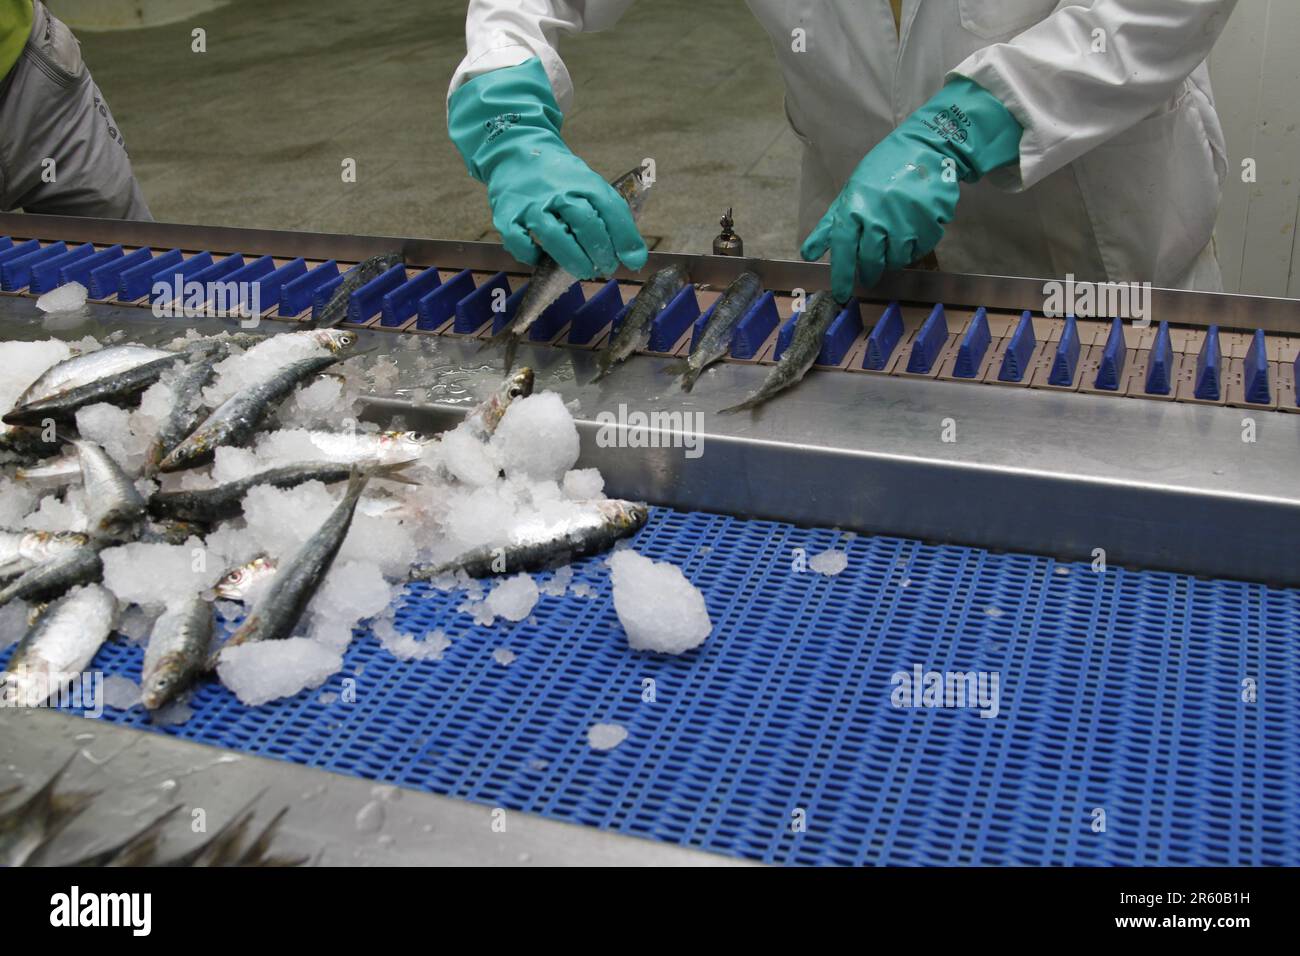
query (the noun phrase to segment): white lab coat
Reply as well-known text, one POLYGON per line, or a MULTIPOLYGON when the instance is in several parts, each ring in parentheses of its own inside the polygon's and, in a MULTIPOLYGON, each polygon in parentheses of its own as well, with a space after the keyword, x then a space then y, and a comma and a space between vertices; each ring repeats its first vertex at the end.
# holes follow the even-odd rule
MULTIPOLYGON (((997 96, 1024 127, 1019 162, 963 189, 957 213, 935 253, 945 271, 1054 277, 1071 273, 1084 280, 1150 281, 1158 286, 1218 290, 1222 283, 1211 237, 1228 164, 1205 61, 1237 0, 903 0, 898 34, 888 0, 746 0, 770 36, 785 79, 787 119, 804 146, 800 203, 801 236, 811 230, 866 153, 955 74, 967 76, 997 96)), ((467 18, 468 54, 453 76, 451 91, 475 75, 540 57, 562 110, 571 104, 573 86, 556 49, 559 35, 612 27, 633 0, 471 0, 467 18)))

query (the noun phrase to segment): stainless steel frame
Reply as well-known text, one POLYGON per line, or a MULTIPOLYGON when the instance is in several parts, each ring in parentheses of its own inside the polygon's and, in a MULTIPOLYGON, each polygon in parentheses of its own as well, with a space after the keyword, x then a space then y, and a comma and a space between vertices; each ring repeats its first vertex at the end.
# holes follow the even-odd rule
MULTIPOLYGON (((410 264, 454 266, 489 271, 521 272, 520 266, 499 244, 412 238, 344 235, 0 213, 0 235, 160 247, 356 261, 375 254, 401 248, 410 264)), ((908 270, 887 274, 873 290, 858 289, 863 300, 934 304, 1041 312, 1044 304, 1043 278, 970 275, 908 270)), ((1179 324, 1300 334, 1300 300, 1259 296, 1199 293, 1182 290, 1152 289, 1151 318, 1179 324)), ((829 265, 785 260, 760 260, 653 252, 641 276, 678 261, 686 264, 694 281, 722 288, 744 268, 755 269, 770 289, 785 291, 797 288, 813 291, 829 286, 829 265)), ((633 274, 621 271, 618 278, 633 278, 633 274)))

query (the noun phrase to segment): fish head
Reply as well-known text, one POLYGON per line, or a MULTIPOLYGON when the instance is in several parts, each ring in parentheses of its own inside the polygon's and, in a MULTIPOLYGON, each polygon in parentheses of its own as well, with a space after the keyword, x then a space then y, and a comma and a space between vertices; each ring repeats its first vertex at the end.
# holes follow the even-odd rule
POLYGON ((433 441, 433 437, 417 431, 392 430, 382 432, 379 437, 380 460, 387 463, 419 458, 428 444, 433 441))
POLYGON ((482 432, 488 435, 494 432, 510 406, 517 399, 532 395, 534 384, 534 373, 531 368, 522 367, 508 376, 478 410, 478 420, 475 424, 482 432))
POLYGON ((647 504, 616 499, 603 499, 596 503, 598 509, 607 521, 616 526, 625 529, 629 534, 638 531, 648 520, 649 508, 647 504))
POLYGON ((255 557, 248 562, 230 570, 218 581, 212 592, 217 597, 232 601, 242 601, 257 583, 273 575, 276 570, 276 562, 264 553, 255 557))
POLYGON ((333 329, 317 329, 311 333, 318 344, 337 355, 349 349, 356 344, 358 337, 354 331, 333 329))
POLYGON ((154 710, 166 703, 181 689, 184 666, 179 654, 164 654, 141 680, 141 702, 146 709, 154 710))
POLYGON ((654 183, 652 164, 647 160, 634 169, 613 180, 611 185, 628 204, 632 211, 634 218, 638 216, 654 183))

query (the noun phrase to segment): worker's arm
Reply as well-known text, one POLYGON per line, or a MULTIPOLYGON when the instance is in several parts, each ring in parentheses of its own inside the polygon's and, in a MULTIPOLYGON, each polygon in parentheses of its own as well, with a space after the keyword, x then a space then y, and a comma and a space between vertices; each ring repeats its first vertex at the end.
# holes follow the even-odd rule
POLYGON ((981 49, 953 69, 948 76, 972 79, 1003 103, 1024 128, 1018 161, 991 177, 997 185, 1012 189, 1027 188, 1149 116, 1171 100, 1192 71, 1208 57, 1238 0, 1098 0, 1091 6, 1067 5, 1011 40, 981 49))
POLYGON ((630 210, 610 185, 568 149, 560 135, 564 109, 572 102, 572 84, 555 48, 559 34, 596 30, 612 25, 632 0, 518 0, 512 4, 495 0, 472 0, 467 17, 467 55, 453 77, 448 99, 448 131, 473 177, 486 184, 494 221, 506 249, 520 262, 535 264, 538 244, 568 272, 583 279, 614 273, 620 261, 633 270, 643 267, 648 254, 630 210))

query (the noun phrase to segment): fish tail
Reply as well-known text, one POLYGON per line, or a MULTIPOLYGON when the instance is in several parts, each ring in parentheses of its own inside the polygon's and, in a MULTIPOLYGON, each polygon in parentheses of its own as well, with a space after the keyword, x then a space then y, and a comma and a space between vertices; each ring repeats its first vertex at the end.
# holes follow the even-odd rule
POLYGON ((412 466, 418 464, 418 459, 385 464, 376 461, 371 463, 363 469, 367 478, 385 479, 413 486, 417 486, 421 484, 418 480, 413 479, 401 473, 412 466))
POLYGON ((603 379, 612 371, 614 365, 610 351, 605 351, 600 353, 598 360, 598 370, 595 376, 590 380, 589 384, 593 384, 603 379))
POLYGON ((373 474, 372 470, 354 466, 349 478, 345 497, 354 501, 359 498, 373 474))
POLYGON ((686 367, 682 374, 681 381, 681 387, 684 393, 690 393, 704 369, 703 367, 695 368, 686 363, 686 367))
POLYGON ((760 394, 755 394, 748 399, 736 405, 721 409, 717 414, 731 414, 752 409, 762 404, 766 397, 760 394))

